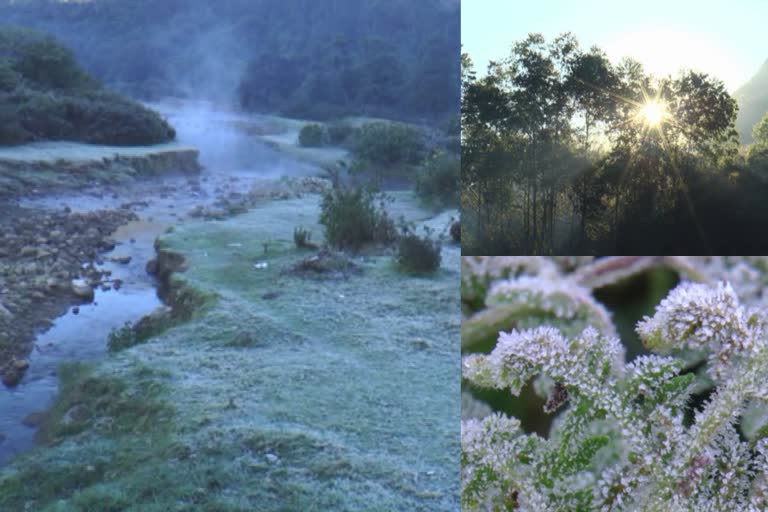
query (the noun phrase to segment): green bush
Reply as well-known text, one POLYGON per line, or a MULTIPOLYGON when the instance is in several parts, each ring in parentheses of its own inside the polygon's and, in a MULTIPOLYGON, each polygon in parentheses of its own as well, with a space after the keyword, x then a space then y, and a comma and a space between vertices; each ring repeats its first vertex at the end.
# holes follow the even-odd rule
POLYGON ((98 144, 121 145, 145 145, 170 141, 175 138, 175 130, 156 113, 137 103, 105 89, 80 69, 69 50, 59 45, 53 38, 30 30, 8 28, 0 30, 0 144, 16 144, 40 140, 67 140, 98 144))
POLYGON ((11 66, 9 62, 0 60, 0 93, 9 92, 13 91, 22 84, 22 76, 11 66))
POLYGON ((440 267, 441 257, 441 244, 439 240, 433 240, 430 236, 431 233, 427 230, 424 237, 410 231, 406 231, 399 239, 396 260, 401 270, 408 273, 417 274, 427 274, 435 272, 440 267))
POLYGON ((456 221, 451 224, 450 230, 450 234, 452 238, 455 243, 461 243, 461 225, 460 221, 456 221))
POLYGON ((324 194, 321 206, 320 222, 325 228, 325 237, 329 245, 342 249, 359 249, 366 245, 373 244, 391 244, 396 238, 396 229, 394 223, 383 208, 375 207, 373 194, 357 187, 332 189, 324 194))
POLYGON ((113 329, 108 336, 108 347, 110 351, 116 352, 135 345, 139 342, 137 335, 131 322, 126 322, 122 327, 113 329))
POLYGON ((321 125, 317 124, 306 124, 301 130, 299 134, 299 144, 303 147, 320 147, 325 145, 326 137, 325 131, 321 125))
POLYGON ((336 121, 331 123, 327 126, 328 140, 331 145, 340 146, 347 142, 355 131, 353 126, 342 121, 336 121))
POLYGON ((302 227, 296 227, 294 230, 294 234, 293 236, 296 247, 300 249, 308 248, 315 249, 318 247, 315 244, 311 242, 311 232, 307 230, 302 227))
POLYGON ((352 152, 356 158, 377 165, 416 164, 422 160, 425 149, 425 142, 420 132, 414 128, 401 124, 382 122, 372 122, 365 125, 355 132, 352 138, 352 152))
POLYGON ((31 134, 28 134, 21 125, 17 106, 0 101, 0 144, 20 144, 26 142, 31 138, 31 134))
POLYGON ((93 87, 95 82, 78 65, 71 51, 60 44, 52 36, 24 28, 9 27, 0 29, 0 61, 8 65, 35 88, 50 89, 73 89, 81 87, 93 87))
POLYGON ((449 154, 441 152, 431 157, 425 164, 417 178, 416 189, 417 194, 429 205, 440 207, 454 206, 458 205, 459 192, 460 164, 459 158, 449 154))

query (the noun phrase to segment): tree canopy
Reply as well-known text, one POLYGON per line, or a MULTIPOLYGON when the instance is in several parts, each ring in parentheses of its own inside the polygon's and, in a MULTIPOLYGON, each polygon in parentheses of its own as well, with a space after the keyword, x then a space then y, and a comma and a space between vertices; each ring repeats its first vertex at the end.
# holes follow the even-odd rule
MULTIPOLYGON (((768 193, 758 168, 766 169, 766 152, 758 141, 744 159, 734 127, 738 106, 718 78, 685 69, 675 76, 657 77, 648 74, 639 63, 628 58, 613 64, 600 48, 582 49, 573 34, 564 34, 549 42, 536 33, 514 44, 507 58, 489 64, 488 73, 478 78, 469 55, 462 55, 462 165, 465 247, 468 254, 667 254, 732 253, 767 244, 745 234, 768 225, 762 198, 768 193)), ((768 135, 768 121, 754 130, 757 141, 768 135)))

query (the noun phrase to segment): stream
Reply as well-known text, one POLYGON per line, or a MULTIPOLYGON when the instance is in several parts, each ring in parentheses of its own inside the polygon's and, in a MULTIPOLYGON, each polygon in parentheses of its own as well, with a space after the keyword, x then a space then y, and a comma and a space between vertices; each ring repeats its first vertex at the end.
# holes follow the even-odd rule
POLYGON ((305 176, 319 174, 317 167, 276 151, 242 128, 247 127, 260 134, 275 129, 273 120, 220 110, 203 101, 171 101, 150 106, 164 114, 176 129, 179 142, 197 147, 200 151, 200 162, 204 168, 198 182, 182 176, 170 176, 130 185, 20 201, 25 207, 58 209, 68 206, 75 212, 114 209, 129 203, 140 219, 119 228, 112 236, 117 243, 115 249, 102 255, 103 261, 98 267, 112 272, 111 278, 124 282, 119 290, 96 290, 94 303, 80 306, 77 315, 72 310, 55 320, 49 330, 37 336, 33 350, 29 357, 30 367, 20 384, 11 389, 0 386, 0 467, 14 456, 32 448, 36 428, 24 425, 23 420, 33 413, 43 411, 52 405, 58 390, 57 370, 61 363, 93 360, 106 356, 109 333, 127 322, 135 322, 161 305, 156 292, 156 281, 145 270, 146 263, 155 256, 154 239, 169 228, 184 222, 187 212, 199 205, 210 205, 218 196, 247 191, 253 179, 274 179, 284 176, 305 176), (128 264, 114 263, 109 257, 131 257, 128 264))

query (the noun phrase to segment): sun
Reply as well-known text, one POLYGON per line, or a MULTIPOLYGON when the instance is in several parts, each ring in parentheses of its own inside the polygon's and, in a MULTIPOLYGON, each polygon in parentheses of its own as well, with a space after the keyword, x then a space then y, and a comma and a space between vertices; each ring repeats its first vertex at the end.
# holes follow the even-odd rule
POLYGON ((666 106, 661 102, 652 100, 648 100, 640 109, 640 116, 645 123, 650 127, 658 127, 663 122, 666 115, 666 106))

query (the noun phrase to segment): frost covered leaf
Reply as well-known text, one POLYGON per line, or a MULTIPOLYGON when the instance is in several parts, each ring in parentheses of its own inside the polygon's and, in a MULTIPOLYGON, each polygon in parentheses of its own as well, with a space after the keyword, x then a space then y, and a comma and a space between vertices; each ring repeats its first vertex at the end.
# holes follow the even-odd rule
POLYGON ((484 299, 491 284, 497 280, 513 278, 523 275, 531 275, 554 278, 560 275, 556 264, 547 258, 518 256, 498 256, 492 257, 480 256, 463 257, 461 261, 462 270, 461 293, 463 301, 472 301, 484 299))
POLYGON ((601 394, 599 389, 608 378, 623 371, 623 348, 617 339, 601 336, 594 328, 588 328, 578 337, 568 342, 558 330, 548 326, 521 331, 514 330, 508 333, 501 332, 496 347, 489 355, 472 354, 463 359, 463 376, 478 386, 502 389, 509 388, 513 394, 518 394, 523 386, 536 375, 543 374, 569 389, 578 390, 586 395, 601 394))
POLYGON ((530 460, 530 455, 537 443, 537 437, 524 435, 520 428, 519 420, 496 413, 481 420, 473 419, 462 422, 461 431, 462 458, 461 463, 462 501, 465 506, 487 510, 507 510, 505 505, 524 482, 524 476, 527 471, 523 466, 530 460))
POLYGON ((486 303, 489 307, 500 306, 508 306, 519 317, 525 316, 551 322, 563 319, 562 326, 577 325, 579 330, 591 325, 607 336, 615 336, 616 332, 607 310, 591 296, 590 290, 576 284, 569 279, 550 280, 527 276, 523 276, 519 278, 496 282, 488 292, 486 303))
POLYGON ((693 388, 695 378, 694 374, 677 375, 683 366, 680 361, 669 357, 653 356, 639 356, 627 366, 627 374, 625 388, 626 400, 636 400, 642 396, 642 408, 648 410, 662 404, 668 407, 677 408, 684 407, 693 388))
POLYGON ((462 347, 467 348, 487 338, 496 332, 514 327, 521 329, 531 328, 541 325, 548 325, 559 328, 564 334, 575 335, 588 326, 597 329, 606 336, 616 337, 615 328, 607 310, 591 296, 589 289, 583 287, 566 278, 551 279, 524 275, 516 278, 497 281, 489 288, 485 303, 488 307, 473 317, 465 320, 462 325, 462 347))
POLYGON ((762 345, 762 322, 758 318, 756 313, 752 313, 742 306, 735 292, 729 283, 720 283, 714 287, 702 284, 684 283, 675 288, 660 304, 654 316, 644 318, 637 326, 638 333, 648 348, 667 354, 672 348, 709 348, 713 350, 712 369, 715 376, 721 375, 729 366, 734 355, 743 355, 762 345))
MULTIPOLYGON (((477 511, 618 512, 651 511, 763 512, 768 510, 768 429, 764 404, 768 402, 768 355, 764 285, 768 283, 768 261, 642 257, 600 260, 576 268, 575 273, 545 276, 523 273, 497 280, 489 287, 485 312, 515 307, 515 330, 500 333, 495 348, 488 354, 470 354, 463 359, 463 376, 476 385, 510 390, 516 394, 533 378, 537 394, 546 396, 545 410, 556 413, 547 439, 521 435, 519 423, 494 422, 490 439, 501 446, 498 429, 504 430, 519 443, 504 462, 485 455, 482 466, 487 470, 464 482, 464 509, 477 511), (623 347, 616 337, 606 336, 589 287, 659 264, 678 269, 683 275, 703 280, 705 284, 682 283, 657 306, 656 314, 639 322, 636 330, 646 345, 659 354, 642 355, 625 365, 623 347), (727 283, 711 284, 722 274, 742 279, 735 287, 727 283), (690 399, 694 392, 711 391, 703 403, 690 399), (494 481, 478 479, 481 475, 494 475, 494 481), (760 287, 748 281, 759 275, 760 287), (749 440, 741 440, 739 427, 749 440), (721 274, 708 271, 719 267, 721 274)), ((472 464, 470 445, 463 441, 463 463, 472 464)), ((468 466, 462 467, 463 477, 468 474, 468 466)))

